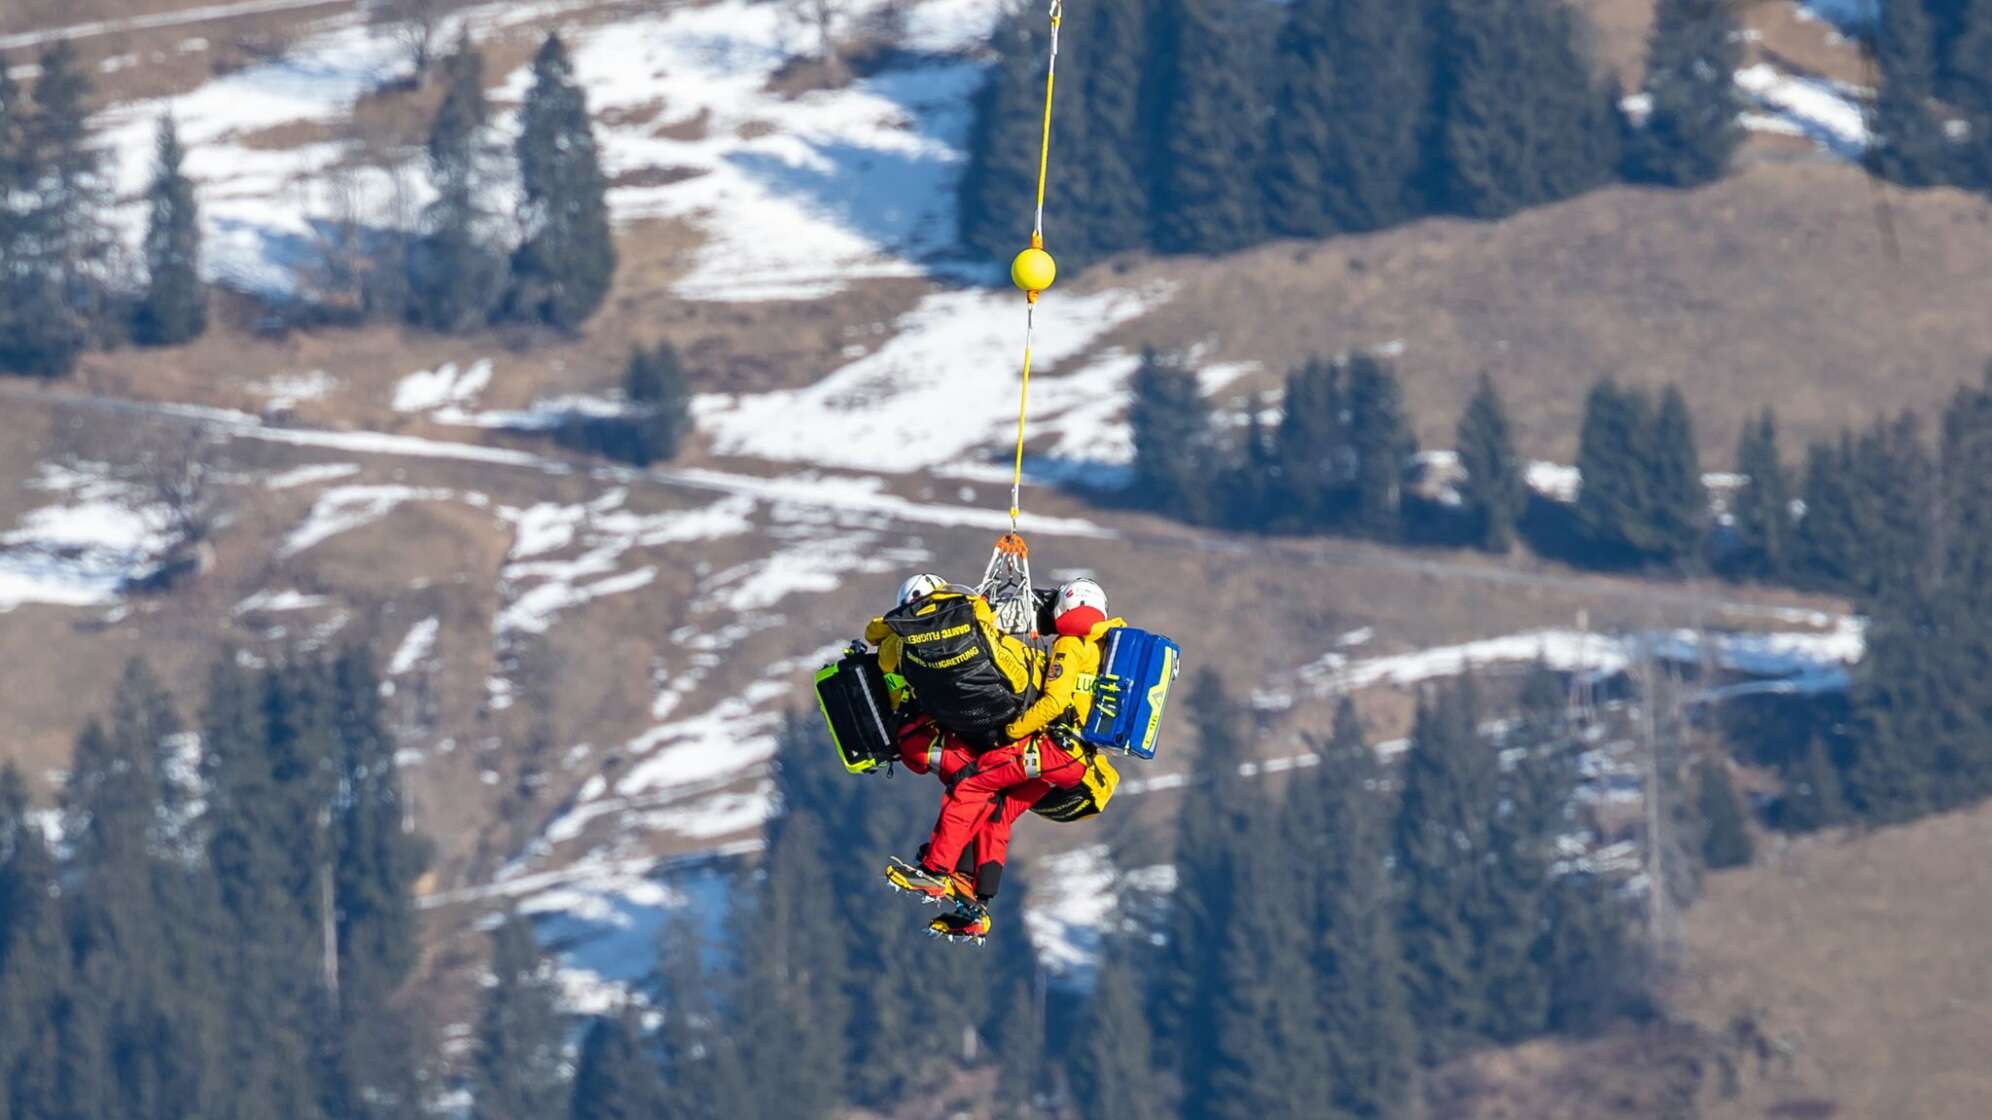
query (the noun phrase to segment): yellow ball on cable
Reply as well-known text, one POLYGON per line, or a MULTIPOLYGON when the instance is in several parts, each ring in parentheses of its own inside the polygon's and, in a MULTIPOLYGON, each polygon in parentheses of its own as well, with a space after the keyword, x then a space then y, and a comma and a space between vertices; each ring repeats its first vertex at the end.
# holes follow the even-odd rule
POLYGON ((1042 248, 1032 247, 1020 252, 1013 262, 1011 276, 1016 286, 1026 292, 1035 295, 1049 289, 1056 279, 1057 267, 1054 258, 1042 248))

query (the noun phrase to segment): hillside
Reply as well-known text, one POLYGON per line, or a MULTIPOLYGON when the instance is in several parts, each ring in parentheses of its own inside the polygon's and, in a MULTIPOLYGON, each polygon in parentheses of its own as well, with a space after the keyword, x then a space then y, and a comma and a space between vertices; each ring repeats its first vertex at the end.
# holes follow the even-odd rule
MULTIPOLYGON (((123 661, 148 657, 191 708, 215 648, 256 658, 358 638, 378 651, 416 825, 438 843, 427 895, 430 990, 446 1023, 466 1022, 489 916, 509 902, 536 916, 576 1010, 604 1010, 648 975, 667 914, 723 911, 727 860, 752 856, 774 803, 767 766, 783 716, 808 707, 807 675, 878 612, 908 570, 972 577, 1004 527, 1022 300, 954 246, 954 193, 992 14, 980 0, 912 4, 898 51, 828 84, 794 61, 798 31, 781 4, 569 2, 467 5, 459 18, 488 51, 491 93, 510 136, 533 44, 556 27, 571 44, 606 151, 622 261, 608 306, 578 337, 507 327, 447 338, 389 324, 328 325, 302 310, 319 299, 322 224, 338 206, 411 206, 425 92, 390 89, 402 60, 352 12, 303 4, 220 26, 282 35, 279 57, 199 64, 223 31, 166 23, 79 40, 115 100, 102 115, 130 228, 158 114, 175 114, 202 191, 222 325, 184 348, 92 353, 68 381, 0 387, 0 659, 10 666, 0 725, 42 794, 55 789, 77 727, 104 707, 123 661), (613 407, 628 349, 670 340, 685 357, 699 395, 690 449, 672 464, 640 472, 567 452, 547 436, 559 416, 613 407), (206 457, 221 518, 210 569, 169 592, 131 590, 160 560, 160 473, 188 445, 206 457)), ((1934 406, 1992 357, 1992 222, 1982 200, 1949 190, 1887 194, 1900 257, 1884 253, 1843 87, 1860 69, 1828 26, 1780 2, 1752 12, 1762 118, 1736 173, 1692 193, 1615 187, 1489 224, 1438 218, 1363 237, 1274 244, 1219 258, 1121 257, 1065 282, 1045 298, 1026 520, 1040 581, 1092 572, 1139 624, 1172 634, 1252 703, 1265 778, 1307 765, 1336 699, 1354 695, 1377 741, 1403 739, 1418 685, 1480 666, 1498 681, 1538 657, 1579 680, 1609 680, 1643 655, 1795 691, 1843 688, 1865 633, 1844 602, 1774 588, 1579 572, 1540 558, 1221 534, 1130 511, 1059 484, 1112 479, 1128 460, 1127 385, 1145 346, 1191 351, 1213 400, 1229 408, 1311 355, 1381 347, 1397 357, 1421 444, 1446 449, 1475 373, 1492 372, 1514 413, 1521 453, 1551 468, 1572 461, 1585 389, 1600 375, 1684 389, 1709 471, 1726 469, 1743 419, 1776 404, 1788 440, 1820 439, 1888 410, 1934 406)), ((1974 967, 1964 889, 1932 873, 1992 819, 1980 813, 1871 837, 1797 843, 1754 870, 1718 877, 1692 915, 1679 1015, 1717 1033, 1745 1006, 1806 1043, 1784 1080, 1749 1084, 1750 1116, 1814 1095, 1857 1117, 1982 1115, 1962 1000, 1974 967), (1931 910, 1917 937, 1890 944, 1888 912, 1931 910), (1940 1099, 1906 1094, 1911 1068, 1942 1081, 1940 1099), (1912 978, 1915 952, 1965 954, 1912 978)), ((1165 869, 1186 751, 1129 773, 1126 831, 1026 829, 1018 848, 1046 869, 1035 930, 1060 969, 1089 965, 1105 841, 1159 837, 1143 867, 1165 869)), ((1613 67, 1635 66, 1650 4, 1596 0, 1601 49, 1613 67)), ((1597 761, 1621 798, 1639 796, 1626 744, 1603 743, 1597 761)), ((907 836, 925 825, 933 788, 903 782, 907 836)), ((1529 1085, 1554 1078, 1511 1054, 1529 1085)))

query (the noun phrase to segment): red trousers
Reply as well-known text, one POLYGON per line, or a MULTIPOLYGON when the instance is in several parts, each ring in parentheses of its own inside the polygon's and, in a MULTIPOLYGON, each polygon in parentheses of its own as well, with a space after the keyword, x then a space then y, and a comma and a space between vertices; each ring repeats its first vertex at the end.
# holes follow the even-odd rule
POLYGON ((914 730, 901 738, 902 757, 917 773, 931 767, 947 786, 936 827, 922 857, 928 869, 946 871, 958 868, 965 857, 972 859, 978 894, 986 898, 995 895, 1015 822, 1050 791, 1078 784, 1085 774, 1085 762, 1065 751, 1043 735, 974 755, 937 730, 914 730))

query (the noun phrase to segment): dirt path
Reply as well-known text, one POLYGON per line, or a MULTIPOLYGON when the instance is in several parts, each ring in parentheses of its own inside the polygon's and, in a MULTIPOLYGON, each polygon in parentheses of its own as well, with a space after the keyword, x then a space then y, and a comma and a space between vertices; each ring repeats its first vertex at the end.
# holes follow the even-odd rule
POLYGON ((53 29, 0 36, 0 51, 33 47, 61 41, 77 41, 113 34, 152 30, 259 15, 314 8, 352 8, 359 0, 239 0, 233 3, 216 4, 174 12, 78 24, 53 29))

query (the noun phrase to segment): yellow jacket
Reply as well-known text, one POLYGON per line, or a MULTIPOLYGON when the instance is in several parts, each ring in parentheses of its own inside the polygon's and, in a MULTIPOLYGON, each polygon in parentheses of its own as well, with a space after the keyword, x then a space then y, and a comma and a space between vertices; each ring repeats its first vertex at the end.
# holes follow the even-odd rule
POLYGON ((1126 625, 1124 619, 1114 618, 1099 623, 1084 637, 1060 636, 1054 643, 1039 699, 1005 728, 1005 735, 1012 741, 1019 741, 1040 733, 1071 711, 1077 723, 1083 725, 1089 716, 1093 701, 1094 684, 1099 673, 1104 650, 1103 640, 1110 631, 1126 625))
MULTIPOLYGON (((1002 630, 986 600, 977 595, 972 602, 978 622, 983 625, 985 632, 997 636, 991 655, 999 670, 1018 692, 1023 692, 1037 682, 1043 671, 1042 654, 1027 643, 1002 630)), ((881 671, 891 676, 898 673, 903 653, 903 640, 887 626, 882 617, 870 620, 865 631, 865 640, 878 648, 877 659, 881 671)), ((896 708, 904 699, 896 691, 892 699, 896 708)))

